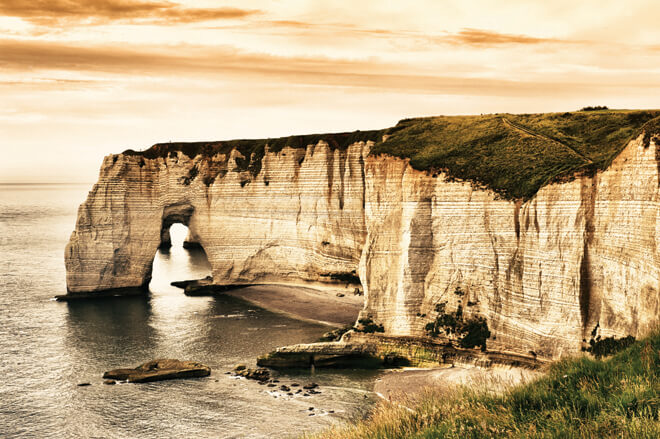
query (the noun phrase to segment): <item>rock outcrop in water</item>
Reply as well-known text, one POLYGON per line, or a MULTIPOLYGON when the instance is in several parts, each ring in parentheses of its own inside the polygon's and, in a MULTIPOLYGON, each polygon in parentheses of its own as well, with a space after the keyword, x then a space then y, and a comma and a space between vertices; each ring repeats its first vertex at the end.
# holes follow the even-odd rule
POLYGON ((368 153, 382 132, 373 132, 343 146, 331 139, 318 139, 293 147, 268 148, 244 155, 240 142, 219 148, 212 145, 161 144, 141 153, 129 151, 104 158, 99 180, 79 209, 77 226, 65 251, 69 295, 143 288, 149 283, 154 252, 169 236, 164 232, 175 221, 189 226, 191 237, 203 247, 211 264, 214 285, 277 283, 323 286, 334 282, 353 291, 358 275, 364 289, 365 303, 360 318, 384 329, 384 337, 402 337, 444 343, 448 337, 460 346, 547 360, 577 352, 593 337, 641 336, 658 321, 660 306, 660 252, 657 245, 660 232, 658 138, 646 131, 628 143, 606 170, 544 185, 531 200, 506 199, 494 192, 442 173, 413 170, 407 160, 384 155, 374 156, 368 153))
POLYGON ((132 369, 115 369, 104 373, 103 378, 110 380, 126 380, 132 383, 141 383, 184 378, 205 377, 210 375, 211 371, 209 367, 200 363, 188 361, 183 361, 172 359, 161 359, 148 362, 132 369))

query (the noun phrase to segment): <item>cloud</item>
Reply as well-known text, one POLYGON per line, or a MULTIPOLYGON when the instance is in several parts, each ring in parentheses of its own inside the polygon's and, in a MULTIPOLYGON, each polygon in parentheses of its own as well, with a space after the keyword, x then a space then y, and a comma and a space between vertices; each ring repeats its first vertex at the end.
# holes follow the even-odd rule
POLYGON ((115 21, 149 23, 185 23, 226 19, 232 19, 243 18, 260 12, 256 10, 249 10, 231 7, 209 8, 187 8, 175 3, 167 1, 107 0, 0 0, 0 15, 16 17, 41 25, 52 25, 66 23, 99 24, 115 21))
MULTIPOLYGON (((124 48, 115 46, 78 46, 52 42, 9 40, 0 40, 0 71, 27 73, 57 71, 81 77, 98 74, 111 74, 113 79, 158 77, 169 78, 197 78, 215 81, 229 80, 245 84, 278 83, 291 88, 303 85, 334 87, 354 87, 376 92, 384 91, 414 93, 481 96, 524 96, 530 94, 549 94, 583 92, 621 85, 620 78, 595 78, 582 75, 571 79, 548 77, 524 81, 443 75, 416 72, 406 65, 374 60, 337 59, 321 57, 287 57, 247 52, 229 47, 181 46, 124 48)), ((644 76, 627 82, 628 86, 658 88, 656 84, 644 76)))
POLYGON ((285 57, 245 52, 228 46, 196 46, 188 45, 166 46, 141 46, 129 48, 120 46, 77 45, 37 40, 7 40, 0 40, 0 70, 19 72, 52 70, 78 72, 99 72, 116 73, 124 75, 147 74, 168 76, 172 74, 186 73, 195 76, 214 75, 232 73, 250 73, 267 76, 280 75, 302 75, 320 73, 329 71, 361 73, 370 71, 373 67, 373 62, 368 61, 332 59, 321 57, 285 57))
POLYGON ((478 48, 521 45, 562 44, 574 44, 589 43, 584 41, 555 38, 543 38, 525 35, 501 33, 489 30, 465 28, 457 32, 445 32, 434 35, 412 32, 373 28, 362 28, 347 24, 330 24, 306 22, 289 20, 272 20, 263 22, 275 29, 280 28, 286 28, 300 32, 310 33, 335 34, 340 36, 357 37, 367 36, 376 38, 407 39, 411 41, 420 41, 440 45, 462 46, 478 48))
POLYGON ((552 38, 541 38, 524 35, 505 34, 492 31, 467 28, 455 33, 451 33, 438 38, 439 41, 454 45, 462 45, 483 47, 488 46, 515 45, 521 45, 554 44, 559 43, 564 44, 569 43, 573 44, 578 41, 574 41, 552 38))

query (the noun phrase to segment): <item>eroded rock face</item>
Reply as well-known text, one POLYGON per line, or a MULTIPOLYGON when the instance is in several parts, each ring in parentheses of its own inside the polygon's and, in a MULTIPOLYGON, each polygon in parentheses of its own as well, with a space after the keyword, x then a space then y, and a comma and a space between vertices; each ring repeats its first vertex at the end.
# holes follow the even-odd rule
MULTIPOLYGON (((106 156, 99 180, 79 210, 77 225, 65 252, 69 294, 145 286, 148 282, 154 255, 163 238, 163 227, 177 221, 189 226, 191 235, 205 250, 212 268, 214 285, 261 283, 322 284, 334 281, 332 274, 350 275, 357 270, 364 288, 365 304, 361 317, 384 327, 386 337, 429 337, 428 325, 445 316, 462 318, 467 326, 484 318, 488 328, 487 349, 547 359, 577 352, 593 336, 642 336, 658 318, 660 308, 657 236, 659 231, 657 142, 646 143, 641 138, 633 140, 605 172, 543 187, 533 199, 524 203, 500 199, 494 193, 436 175, 413 170, 403 159, 369 156, 370 143, 355 143, 344 149, 332 149, 325 143, 265 153, 258 174, 236 170, 240 152, 190 158, 181 152, 153 158, 127 154, 106 156)), ((443 333, 434 340, 443 342, 443 333)))
POLYGON ((365 237, 363 164, 368 148, 364 143, 353 144, 346 149, 332 149, 323 142, 303 149, 285 148, 276 154, 266 154, 261 163, 261 172, 254 177, 249 171, 237 172, 236 160, 243 157, 234 149, 229 156, 222 154, 209 158, 199 155, 192 159, 181 152, 151 159, 136 155, 119 154, 105 157, 98 181, 79 210, 77 224, 65 252, 68 291, 74 293, 143 286, 149 283, 152 262, 165 230, 173 223, 179 222, 188 226, 192 237, 203 247, 211 264, 213 277, 217 284, 245 284, 269 282, 288 283, 326 283, 333 280, 327 274, 344 274, 356 271, 365 237))
POLYGON ((489 350, 527 354, 535 358, 556 358, 564 354, 577 352, 593 336, 640 336, 657 321, 660 312, 658 234, 659 228, 657 143, 645 145, 641 136, 626 148, 605 172, 542 188, 533 199, 525 203, 498 199, 492 192, 475 189, 467 183, 446 181, 443 175, 432 176, 417 172, 398 159, 369 157, 366 162, 367 186, 366 213, 368 235, 362 255, 359 272, 364 284, 367 303, 361 315, 384 325, 386 334, 397 336, 422 336, 428 333, 425 326, 444 315, 453 317, 457 311, 465 318, 485 317, 491 334, 486 344, 489 350))

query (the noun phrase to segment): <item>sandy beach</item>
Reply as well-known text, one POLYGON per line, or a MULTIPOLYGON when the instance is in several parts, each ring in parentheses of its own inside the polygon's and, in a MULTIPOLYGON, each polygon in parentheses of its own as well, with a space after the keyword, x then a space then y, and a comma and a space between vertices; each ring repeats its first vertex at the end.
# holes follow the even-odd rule
POLYGON ((273 312, 283 313, 297 319, 316 322, 336 327, 342 327, 355 323, 357 316, 363 305, 364 296, 357 296, 345 290, 317 289, 299 286, 269 285, 256 285, 248 287, 229 290, 223 293, 242 299, 273 312), (336 293, 343 293, 344 297, 338 297, 336 293))
POLYGON ((417 369, 409 368, 405 369, 389 370, 382 375, 375 383, 374 391, 384 399, 394 402, 408 401, 428 391, 441 391, 450 390, 462 385, 470 387, 487 389, 494 392, 501 392, 512 386, 530 381, 542 375, 542 372, 523 368, 500 367, 484 368, 465 366, 456 366, 454 367, 441 367, 429 369, 417 369))

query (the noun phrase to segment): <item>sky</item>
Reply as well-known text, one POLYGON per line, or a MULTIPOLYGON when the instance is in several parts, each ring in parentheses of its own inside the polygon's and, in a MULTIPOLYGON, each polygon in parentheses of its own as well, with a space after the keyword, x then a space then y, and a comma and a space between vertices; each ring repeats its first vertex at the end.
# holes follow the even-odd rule
POLYGON ((0 0, 0 183, 41 182, 95 182, 103 156, 129 149, 145 149, 157 142, 279 137, 295 134, 377 129, 395 125, 399 119, 418 116, 509 112, 518 113, 568 111, 591 105, 606 105, 612 108, 660 108, 660 3, 656 0, 450 0, 332 0, 163 1, 159 0, 0 0))

